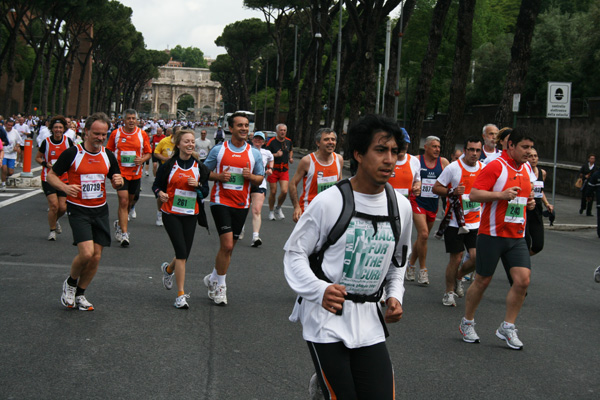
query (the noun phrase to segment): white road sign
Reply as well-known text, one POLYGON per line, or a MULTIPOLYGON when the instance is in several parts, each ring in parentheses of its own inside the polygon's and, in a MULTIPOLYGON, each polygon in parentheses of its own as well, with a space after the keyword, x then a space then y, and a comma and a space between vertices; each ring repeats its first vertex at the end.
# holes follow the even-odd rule
POLYGON ((547 118, 559 118, 568 119, 570 118, 571 100, 571 83, 559 82, 548 82, 547 109, 547 118))

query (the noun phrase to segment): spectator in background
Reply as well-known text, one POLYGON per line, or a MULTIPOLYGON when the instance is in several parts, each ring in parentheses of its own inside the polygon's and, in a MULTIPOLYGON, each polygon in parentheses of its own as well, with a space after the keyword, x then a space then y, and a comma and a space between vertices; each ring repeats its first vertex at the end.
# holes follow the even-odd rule
POLYGON ((592 208, 594 199, 594 188, 588 184, 590 178, 598 168, 595 164, 595 154, 591 153, 588 157, 588 162, 581 167, 580 171, 579 178, 583 179, 583 185, 581 189, 582 194, 581 205, 579 212, 581 215, 585 209, 586 211, 586 216, 593 216, 592 212, 592 208))

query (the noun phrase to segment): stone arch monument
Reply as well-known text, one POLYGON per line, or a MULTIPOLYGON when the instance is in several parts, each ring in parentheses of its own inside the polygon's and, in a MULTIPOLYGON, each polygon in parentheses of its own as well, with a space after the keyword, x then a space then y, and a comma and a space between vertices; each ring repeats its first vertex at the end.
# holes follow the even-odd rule
POLYGON ((177 103, 181 96, 188 94, 194 98, 194 117, 198 119, 204 116, 212 120, 216 120, 220 114, 221 92, 221 86, 219 82, 212 81, 210 78, 210 70, 206 68, 197 68, 175 67, 164 66, 159 68, 159 78, 152 80, 149 98, 152 104, 151 110, 152 116, 158 117, 163 116, 170 118, 177 118, 177 103))

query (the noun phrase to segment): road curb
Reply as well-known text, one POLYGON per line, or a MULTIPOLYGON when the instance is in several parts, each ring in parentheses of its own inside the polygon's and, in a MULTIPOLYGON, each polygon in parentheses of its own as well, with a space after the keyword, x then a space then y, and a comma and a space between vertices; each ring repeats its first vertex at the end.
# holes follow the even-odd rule
POLYGON ((598 226, 597 225, 593 225, 571 224, 555 224, 552 226, 545 224, 545 229, 551 230, 564 231, 573 231, 590 229, 594 229, 598 226))

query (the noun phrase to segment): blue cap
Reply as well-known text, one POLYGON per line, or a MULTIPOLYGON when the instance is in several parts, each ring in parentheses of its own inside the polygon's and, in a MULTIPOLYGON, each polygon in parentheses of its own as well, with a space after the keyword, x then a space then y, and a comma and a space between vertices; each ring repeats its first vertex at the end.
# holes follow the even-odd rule
POLYGON ((259 137, 263 139, 264 140, 266 140, 265 135, 262 131, 258 131, 254 133, 254 138, 259 137))
POLYGON ((403 140, 407 143, 411 143, 410 137, 408 133, 405 129, 405 128, 400 127, 402 128, 400 128, 403 135, 403 140))

